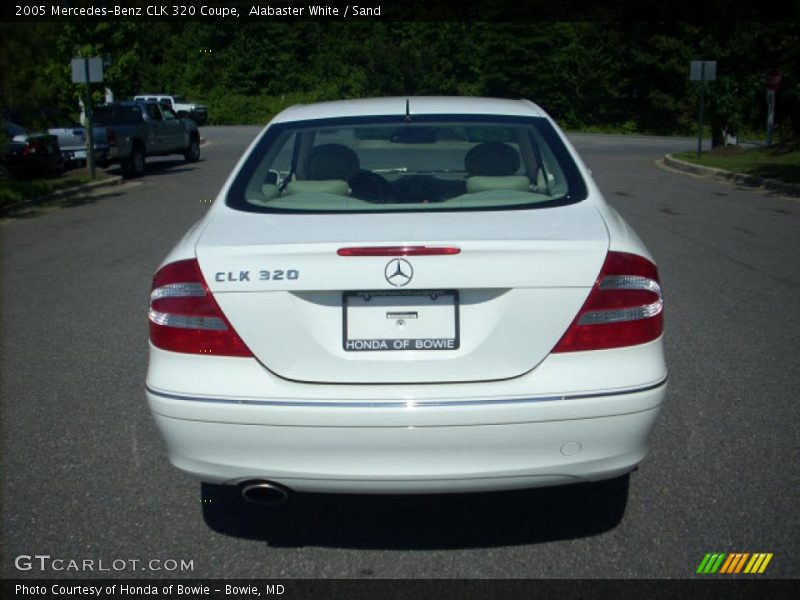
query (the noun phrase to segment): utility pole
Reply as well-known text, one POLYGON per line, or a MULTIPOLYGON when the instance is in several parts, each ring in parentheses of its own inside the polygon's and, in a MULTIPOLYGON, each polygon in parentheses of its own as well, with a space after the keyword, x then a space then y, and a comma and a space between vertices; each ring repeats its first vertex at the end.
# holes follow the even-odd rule
POLYGON ((772 144, 775 109, 775 95, 780 86, 782 76, 774 70, 767 77, 767 105, 768 109, 767 124, 767 147, 772 144))
POLYGON ((697 153, 697 158, 700 159, 702 152, 703 128, 703 115, 704 101, 705 79, 705 62, 701 62, 701 77, 699 103, 699 108, 698 112, 699 116, 698 138, 697 153))
POLYGON ((85 110, 87 125, 86 124, 87 150, 87 163, 91 180, 95 180, 95 172, 94 155, 92 107, 91 89, 89 67, 89 58, 83 57, 86 86, 85 91, 85 110))
POLYGON ((99 83, 103 81, 103 63, 101 57, 76 57, 71 60, 72 78, 72 83, 85 84, 85 91, 84 110, 86 117, 87 162, 91 180, 95 178, 93 127, 92 113, 91 82, 99 83))

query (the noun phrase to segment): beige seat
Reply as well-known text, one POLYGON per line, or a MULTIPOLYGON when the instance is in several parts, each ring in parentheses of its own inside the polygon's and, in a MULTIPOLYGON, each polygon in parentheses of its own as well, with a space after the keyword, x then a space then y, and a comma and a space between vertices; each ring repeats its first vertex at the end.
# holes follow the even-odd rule
POLYGON ((507 190, 530 191, 531 187, 530 180, 525 175, 516 175, 520 165, 520 158, 518 152, 510 145, 499 142, 487 142, 476 145, 468 151, 465 157, 465 169, 468 174, 466 188, 468 193, 476 193, 494 190, 507 190))
POLYGON ((350 191, 347 182, 343 180, 296 180, 290 182, 285 189, 286 195, 293 195, 311 193, 324 193, 337 195, 348 196, 350 191))
POLYGON ((467 178, 466 188, 468 193, 476 193, 494 190, 514 190, 526 192, 531 190, 530 182, 526 176, 511 176, 500 176, 492 177, 476 176, 467 178))
POLYGON ((347 180, 359 170, 359 159, 353 150, 341 144, 323 144, 312 149, 305 161, 303 169, 298 172, 298 179, 293 180, 286 186, 285 193, 291 195, 310 193, 323 193, 346 196, 350 194, 350 190, 347 180))

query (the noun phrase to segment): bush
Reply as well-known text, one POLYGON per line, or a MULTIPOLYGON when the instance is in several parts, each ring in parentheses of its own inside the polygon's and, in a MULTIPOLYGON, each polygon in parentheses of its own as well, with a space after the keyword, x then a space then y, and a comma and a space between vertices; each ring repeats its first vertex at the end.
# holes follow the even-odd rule
POLYGON ((318 93, 304 93, 286 94, 279 96, 250 96, 229 93, 222 90, 215 90, 208 94, 192 96, 195 102, 202 103, 207 107, 209 116, 208 125, 264 125, 283 109, 293 105, 318 101, 318 93))

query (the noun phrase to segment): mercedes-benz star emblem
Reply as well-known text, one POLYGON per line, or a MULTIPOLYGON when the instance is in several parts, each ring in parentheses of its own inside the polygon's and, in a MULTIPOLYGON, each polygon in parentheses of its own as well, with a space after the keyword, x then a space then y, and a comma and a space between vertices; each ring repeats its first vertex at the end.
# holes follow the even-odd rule
POLYGON ((385 278, 392 286, 401 287, 407 285, 411 280, 413 276, 413 269, 410 263, 403 259, 395 258, 388 263, 385 268, 385 278))

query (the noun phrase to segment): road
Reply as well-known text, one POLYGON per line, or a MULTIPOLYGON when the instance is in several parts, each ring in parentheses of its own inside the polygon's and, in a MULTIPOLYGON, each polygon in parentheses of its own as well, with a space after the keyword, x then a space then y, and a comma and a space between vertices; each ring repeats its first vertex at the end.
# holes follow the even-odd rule
POLYGON ((459 497, 307 497, 273 512, 235 505, 172 468, 146 406, 143 387, 147 356, 147 311, 150 277, 170 247, 206 209, 257 128, 206 128, 202 162, 193 165, 171 160, 154 160, 147 177, 80 205, 2 225, 2 393, 0 573, 3 577, 197 577, 342 578, 691 577, 706 552, 774 552, 767 576, 799 577, 800 393, 800 301, 800 202, 663 170, 653 163, 666 152, 693 149, 693 140, 572 135, 606 196, 638 232, 659 262, 666 303, 666 344, 670 374, 670 394, 654 434, 652 454, 631 477, 624 517, 617 524, 625 490, 601 498, 594 488, 578 487, 459 497), (94 560, 93 570, 16 569, 15 557, 36 554, 67 560, 94 560), (192 569, 171 571, 169 560, 192 561, 192 569), (97 571, 121 559, 122 570, 97 571))

